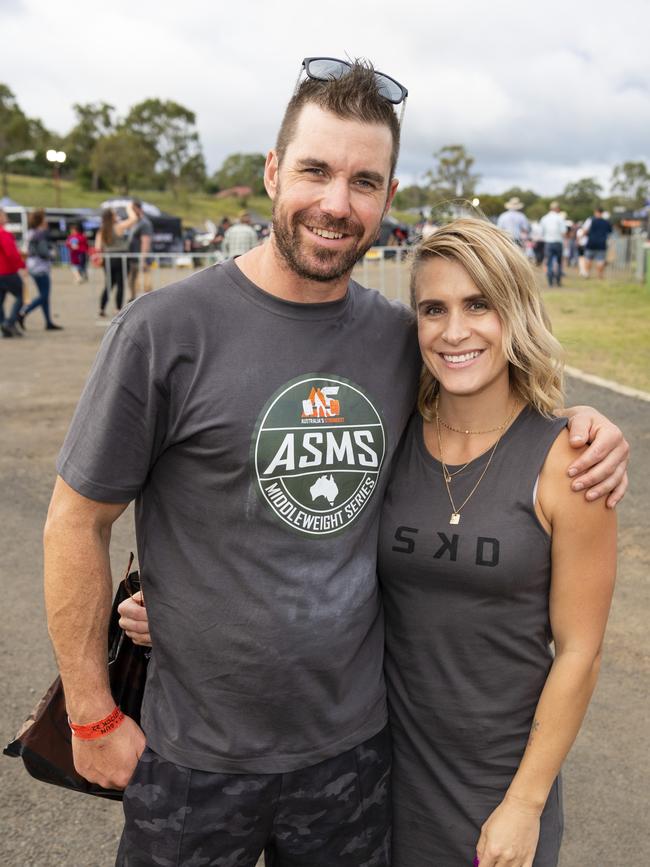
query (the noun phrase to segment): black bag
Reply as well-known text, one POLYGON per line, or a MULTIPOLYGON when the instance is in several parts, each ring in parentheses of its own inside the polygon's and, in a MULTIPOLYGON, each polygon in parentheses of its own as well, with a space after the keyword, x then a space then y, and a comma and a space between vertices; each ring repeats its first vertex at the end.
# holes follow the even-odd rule
MULTIPOLYGON (((122 800, 123 790, 106 789, 81 777, 74 768, 70 730, 61 678, 57 677, 14 738, 3 751, 6 756, 21 758, 28 772, 38 780, 89 794, 116 800, 122 800)), ((109 680, 113 697, 123 712, 139 723, 150 652, 148 648, 133 644, 119 626, 118 605, 139 588, 139 572, 129 572, 134 558, 131 553, 124 579, 119 584, 113 603, 109 624, 109 680)))

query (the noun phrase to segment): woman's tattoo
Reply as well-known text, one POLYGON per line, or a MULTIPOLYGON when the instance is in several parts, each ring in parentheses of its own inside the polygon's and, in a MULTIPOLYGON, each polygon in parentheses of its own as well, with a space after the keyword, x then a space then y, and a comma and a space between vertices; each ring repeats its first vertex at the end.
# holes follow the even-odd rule
POLYGON ((540 722, 536 719, 534 719, 531 728, 528 743, 527 745, 529 746, 533 743, 534 734, 539 730, 540 726, 540 722))

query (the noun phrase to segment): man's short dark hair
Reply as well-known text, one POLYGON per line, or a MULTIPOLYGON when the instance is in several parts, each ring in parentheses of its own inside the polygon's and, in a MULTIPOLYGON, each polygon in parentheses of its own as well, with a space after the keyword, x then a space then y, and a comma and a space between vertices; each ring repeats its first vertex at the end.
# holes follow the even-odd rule
POLYGON ((307 78, 301 81, 296 91, 288 103, 277 138, 276 151, 279 164, 283 160, 286 150, 294 135, 299 115, 306 104, 314 104, 340 118, 353 120, 363 123, 385 124, 390 130, 393 144, 391 156, 390 179, 393 178, 399 152, 400 138, 400 124, 392 104, 379 94, 372 64, 362 60, 356 60, 351 63, 350 72, 341 78, 324 81, 307 78))
POLYGON ((133 199, 132 202, 132 206, 140 210, 143 210, 142 203, 142 201, 138 199, 133 199))

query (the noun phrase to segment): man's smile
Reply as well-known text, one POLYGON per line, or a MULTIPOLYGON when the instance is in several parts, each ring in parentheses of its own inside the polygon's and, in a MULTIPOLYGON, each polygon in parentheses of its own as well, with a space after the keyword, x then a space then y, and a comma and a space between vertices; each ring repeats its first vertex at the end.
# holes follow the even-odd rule
POLYGON ((325 239, 338 240, 344 237, 343 233, 333 231, 324 229, 317 227, 307 226, 308 229, 313 233, 325 239))

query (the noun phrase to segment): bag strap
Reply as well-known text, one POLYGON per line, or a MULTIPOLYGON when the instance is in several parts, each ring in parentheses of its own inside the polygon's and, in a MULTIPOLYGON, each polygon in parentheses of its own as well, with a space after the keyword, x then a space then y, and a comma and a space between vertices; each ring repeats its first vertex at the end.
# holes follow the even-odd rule
POLYGON ((128 578, 134 559, 134 553, 130 551, 128 562, 122 579, 124 582, 128 578))
POLYGON ((139 570, 130 571, 134 558, 133 552, 130 552, 129 559, 121 583, 127 596, 133 596, 138 592, 143 592, 141 577, 139 570))

